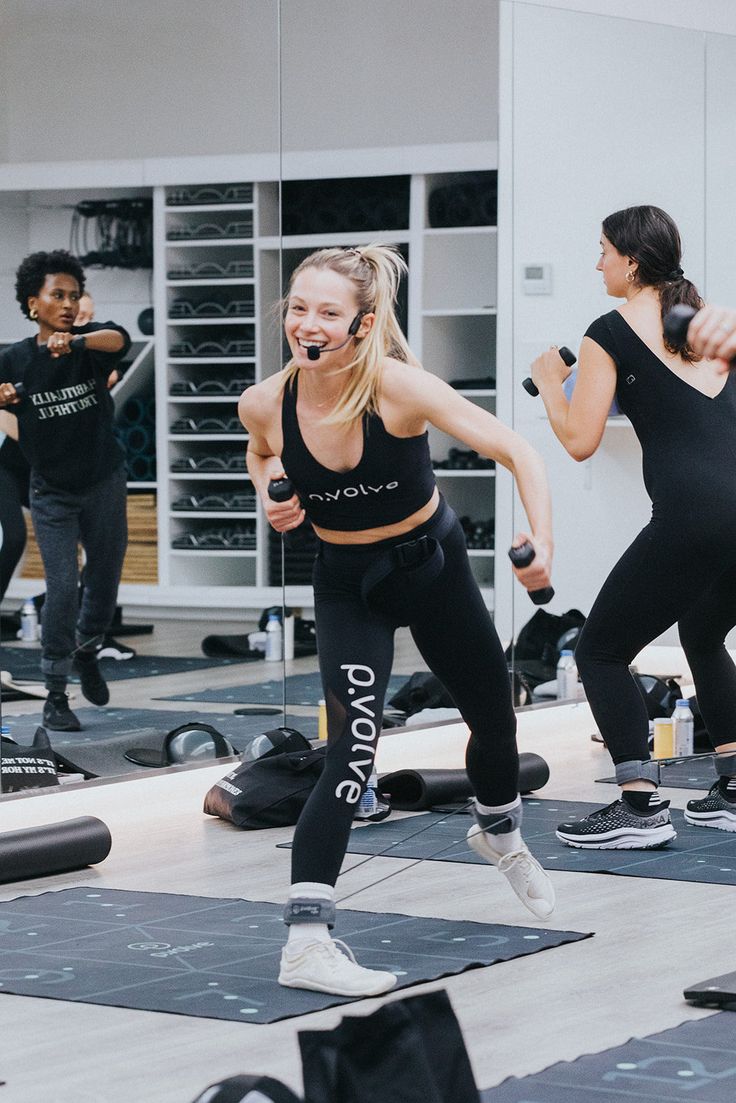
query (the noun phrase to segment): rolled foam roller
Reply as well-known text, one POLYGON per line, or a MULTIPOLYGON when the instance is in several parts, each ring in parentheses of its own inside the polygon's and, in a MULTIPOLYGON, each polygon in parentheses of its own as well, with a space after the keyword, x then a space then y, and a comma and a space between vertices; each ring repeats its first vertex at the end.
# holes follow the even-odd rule
POLYGON ((95 817, 86 817, 9 832, 0 833, 0 882, 4 883, 79 869, 103 861, 109 854, 112 843, 110 832, 106 824, 95 817))

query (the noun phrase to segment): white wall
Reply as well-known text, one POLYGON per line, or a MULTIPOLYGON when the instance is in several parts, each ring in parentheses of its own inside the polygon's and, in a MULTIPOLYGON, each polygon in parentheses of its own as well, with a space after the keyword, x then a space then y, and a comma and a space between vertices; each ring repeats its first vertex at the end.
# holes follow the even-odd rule
MULTIPOLYGON (((683 233, 685 274, 707 293, 736 303, 730 183, 734 169, 733 90, 736 38, 645 21, 666 15, 660 3, 636 3, 636 21, 565 9, 604 6, 595 2, 533 4, 503 0, 502 7, 501 59, 507 85, 502 110, 500 159, 501 205, 506 214, 500 283, 507 291, 500 302, 499 345, 506 353, 509 405, 516 427, 534 443, 548 463, 555 509, 555 613, 576 606, 586 614, 607 572, 650 515, 650 506, 640 475, 640 449, 631 428, 608 428, 597 455, 580 466, 568 457, 551 432, 539 400, 530 399, 520 386, 533 355, 551 344, 569 344, 575 351, 589 322, 618 304, 605 296, 596 266, 600 223, 609 212, 636 203, 654 203, 671 212, 683 233), (523 263, 551 263, 554 288, 550 296, 525 296, 520 283, 523 263)), ((501 628, 515 615, 515 630, 529 618, 533 607, 505 581, 496 596, 501 628)), ((666 9, 676 18, 685 16, 685 9, 674 3, 666 9)), ((513 527, 520 527, 523 515, 517 501, 513 527)))
POLYGON ((176 0, 3 0, 0 30, 0 162, 8 163, 255 154, 279 149, 279 50, 282 59, 284 149, 342 149, 495 139, 497 111, 497 0, 457 0, 452 6, 431 0, 300 0, 282 0, 280 45, 278 0, 221 0, 208 4, 176 0))
POLYGON ((42 162, 131 158, 273 150, 278 146, 278 73, 277 8, 275 0, 219 0, 209 5, 182 0, 3 0, 0 62, 6 91, 1 111, 6 129, 0 160, 8 162, 42 162))

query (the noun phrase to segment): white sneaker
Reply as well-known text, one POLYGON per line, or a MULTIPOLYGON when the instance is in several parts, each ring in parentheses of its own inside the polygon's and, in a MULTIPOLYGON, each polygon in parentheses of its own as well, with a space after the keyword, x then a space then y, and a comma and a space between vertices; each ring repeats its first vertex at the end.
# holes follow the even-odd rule
POLYGON ((496 851, 491 844, 492 835, 476 824, 467 832, 467 840, 470 847, 483 858, 497 867, 506 878, 513 890, 522 902, 537 918, 546 919, 552 914, 555 904, 555 894, 551 880, 540 864, 529 851, 525 844, 518 850, 506 854, 496 851))
POLYGON ((350 997, 362 997, 380 995, 395 986, 397 979, 393 973, 365 968, 359 965, 347 945, 339 940, 299 942, 291 949, 286 945, 282 950, 280 970, 278 980, 281 985, 350 997))

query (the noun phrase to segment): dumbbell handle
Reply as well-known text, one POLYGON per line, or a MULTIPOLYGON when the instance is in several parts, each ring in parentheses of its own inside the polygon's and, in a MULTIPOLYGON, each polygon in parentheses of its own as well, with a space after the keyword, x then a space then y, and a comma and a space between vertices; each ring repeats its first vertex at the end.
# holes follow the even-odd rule
MULTIPOLYGON (((562 346, 557 351, 564 362, 568 367, 572 367, 576 362, 576 356, 568 347, 562 346)), ((527 377, 522 381, 522 385, 527 392, 533 397, 538 397, 539 391, 531 377, 527 377)))
POLYGON ((278 479, 270 479, 268 486, 268 494, 272 501, 283 502, 289 500, 294 494, 294 490, 292 482, 286 475, 278 479))
MULTIPOLYGON (((268 486, 268 494, 271 500, 279 502, 287 501, 295 494, 293 483, 286 475, 278 479, 270 479, 268 486)), ((312 531, 311 523, 306 519, 296 528, 282 533, 282 538, 287 547, 293 550, 298 550, 302 542, 309 536, 312 531)))
MULTIPOLYGON (((513 547, 509 549, 508 555, 513 565, 518 568, 523 568, 529 566, 535 557, 535 552, 531 543, 527 541, 519 547, 513 547)), ((533 591, 529 591, 529 596, 535 605, 547 604, 554 596, 554 590, 551 586, 533 591)))

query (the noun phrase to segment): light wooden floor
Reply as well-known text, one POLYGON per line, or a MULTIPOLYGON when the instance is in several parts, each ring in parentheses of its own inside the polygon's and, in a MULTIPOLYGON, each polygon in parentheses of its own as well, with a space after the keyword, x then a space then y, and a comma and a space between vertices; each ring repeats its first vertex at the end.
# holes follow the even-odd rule
MULTIPOLYGON (((511 1075, 524 1074, 702 1016, 682 1001, 684 985, 731 970, 734 888, 612 876, 554 872, 558 903, 551 927, 595 932, 595 938, 431 984, 447 989, 461 1024, 479 1087, 486 1088, 511 1075)), ((211 1081, 240 1072, 271 1074, 301 1091, 297 1031, 333 1027, 347 1011, 343 1008, 269 1025, 246 1024, 6 995, 0 997, 0 1078, 8 1082, 0 1094, 3 1103, 188 1103, 211 1081)), ((93 869, 0 887, 0 900, 78 885, 284 901, 288 880, 290 852, 274 848, 292 829, 244 833, 201 814, 202 796, 223 771, 223 765, 101 785, 89 784, 36 796, 0 799, 0 831, 51 823, 87 814, 101 817, 111 828, 114 848, 106 861, 93 869)), ((340 878, 339 895, 366 888, 349 902, 350 908, 526 925, 535 923, 495 870, 469 865, 377 858, 340 878), (404 872, 372 888, 373 882, 395 869, 404 872)), ((551 766, 551 779, 541 796, 607 802, 615 791, 593 782, 609 768, 605 752, 588 738, 595 727, 586 704, 529 711, 520 716, 519 747, 543 754, 551 766)), ((461 723, 381 738, 378 769, 461 764, 466 733, 461 723)), ((264 678, 263 664, 112 684, 112 704, 181 709, 181 703, 153 702, 149 695, 264 678)), ((132 641, 143 652, 197 654, 199 641, 210 627, 163 622, 151 636, 132 641)), ((405 674, 420 668, 409 642, 401 638, 394 669, 405 674)), ((673 652, 660 656, 665 669, 680 670, 682 658, 673 652)), ((369 1000, 349 1007, 349 1014, 366 1014, 381 1001, 369 1000)), ((672 804, 682 808, 692 792, 671 789, 672 804)), ((293 672, 314 668, 314 660, 297 660, 293 672)), ((37 705, 6 705, 6 711, 33 711, 37 705)))

